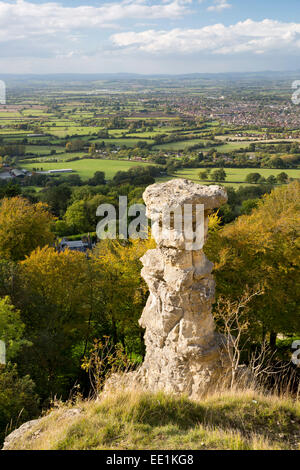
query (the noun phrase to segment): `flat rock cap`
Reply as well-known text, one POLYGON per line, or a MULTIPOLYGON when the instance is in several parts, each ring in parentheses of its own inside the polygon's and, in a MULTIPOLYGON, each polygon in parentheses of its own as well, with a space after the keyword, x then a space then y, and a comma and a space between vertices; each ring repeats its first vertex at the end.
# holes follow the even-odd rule
POLYGON ((228 201, 226 190, 222 187, 217 185, 206 186, 197 184, 189 180, 183 179, 172 179, 172 180, 162 183, 153 184, 147 187, 143 194, 143 198, 147 207, 147 213, 148 217, 154 216, 159 213, 162 213, 170 207, 176 208, 185 204, 204 204, 204 210, 215 209, 228 201))

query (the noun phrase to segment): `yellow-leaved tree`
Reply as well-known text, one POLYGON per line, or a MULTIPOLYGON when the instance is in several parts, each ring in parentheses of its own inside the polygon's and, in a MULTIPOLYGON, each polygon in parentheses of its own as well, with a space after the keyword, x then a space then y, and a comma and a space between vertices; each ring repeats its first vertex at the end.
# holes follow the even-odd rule
POLYGON ((13 197, 11 198, 4 198, 0 203, 0 256, 4 258, 16 261, 24 259, 30 252, 36 248, 51 244, 54 240, 54 235, 51 230, 54 219, 48 210, 48 206, 40 202, 36 204, 30 203, 27 199, 20 197, 13 197))
POLYGON ((147 250, 155 246, 154 240, 150 238, 146 240, 132 240, 128 241, 116 240, 104 240, 99 243, 93 259, 94 263, 98 264, 100 276, 98 277, 99 286, 102 292, 103 307, 110 321, 111 326, 112 338, 115 343, 119 341, 126 347, 140 353, 143 351, 143 334, 138 325, 138 321, 147 298, 148 289, 140 274, 142 266, 140 259, 147 250))
POLYGON ((85 253, 67 250, 59 253, 53 247, 44 247, 35 250, 20 263, 18 275, 16 280, 14 301, 22 313, 22 319, 26 326, 26 337, 31 341, 32 345, 23 355, 21 363, 25 365, 40 389, 49 392, 56 390, 63 390, 62 376, 64 381, 80 366, 80 358, 84 352, 84 343, 88 329, 88 321, 91 308, 89 290, 92 283, 88 261, 85 253))
POLYGON ((226 297, 235 300, 241 297, 244 291, 255 289, 259 286, 263 288, 264 294, 253 298, 249 315, 250 325, 254 337, 264 339, 268 333, 271 345, 275 344, 277 334, 300 334, 299 294, 300 276, 299 238, 300 222, 300 181, 295 181, 287 185, 274 189, 269 195, 265 195, 251 214, 239 217, 236 221, 213 233, 204 248, 208 256, 215 264, 215 274, 217 282, 217 292, 226 297))

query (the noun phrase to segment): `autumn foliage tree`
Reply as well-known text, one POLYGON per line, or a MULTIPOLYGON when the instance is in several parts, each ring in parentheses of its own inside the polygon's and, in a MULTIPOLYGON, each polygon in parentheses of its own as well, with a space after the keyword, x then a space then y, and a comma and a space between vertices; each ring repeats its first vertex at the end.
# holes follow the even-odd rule
POLYGON ((263 197, 251 214, 239 217, 235 222, 212 234, 207 243, 205 249, 210 259, 215 262, 215 274, 217 282, 218 293, 233 300, 241 297, 245 289, 256 289, 259 285, 265 293, 254 298, 249 312, 250 326, 254 338, 261 340, 267 337, 274 346, 277 333, 290 334, 300 333, 299 290, 295 287, 300 285, 299 254, 300 205, 300 184, 297 180, 290 184, 274 189, 271 194, 263 197))
POLYGON ((64 384, 76 372, 76 368, 80 363, 79 358, 84 352, 84 340, 87 333, 89 312, 90 306, 89 289, 90 283, 88 262, 85 253, 67 250, 60 253, 51 247, 43 247, 34 251, 20 263, 14 298, 15 303, 22 312, 22 319, 26 326, 26 337, 31 341, 32 345, 22 357, 21 366, 30 372, 40 390, 50 392, 55 390, 62 393, 64 389, 64 384))
POLYGON ((4 258, 16 261, 24 259, 30 252, 38 247, 41 247, 54 242, 54 236, 51 230, 52 224, 54 220, 53 216, 49 213, 47 205, 42 203, 32 204, 26 199, 19 197, 3 198, 0 204, 0 256, 4 258))
POLYGON ((154 246, 154 241, 150 238, 146 240, 132 240, 128 241, 116 240, 103 240, 98 246, 95 253, 94 261, 99 267, 100 276, 98 281, 102 292, 103 309, 106 313, 109 320, 112 339, 116 342, 120 341, 130 352, 143 353, 143 332, 138 325, 138 321, 147 298, 147 287, 140 275, 142 265, 140 259, 148 249, 154 246))
POLYGON ((140 275, 141 265, 139 259, 152 244, 151 240, 134 240, 130 241, 102 240, 94 252, 88 254, 68 250, 58 253, 54 248, 47 246, 35 250, 19 263, 17 271, 14 275, 14 287, 12 297, 13 304, 20 310, 25 327, 25 337, 32 344, 23 350, 18 362, 22 373, 29 372, 36 384, 39 394, 43 396, 58 392, 63 395, 68 392, 80 374, 80 362, 95 339, 106 335, 110 337, 114 345, 122 344, 128 353, 143 354, 143 332, 137 324, 147 297, 147 288, 140 275))

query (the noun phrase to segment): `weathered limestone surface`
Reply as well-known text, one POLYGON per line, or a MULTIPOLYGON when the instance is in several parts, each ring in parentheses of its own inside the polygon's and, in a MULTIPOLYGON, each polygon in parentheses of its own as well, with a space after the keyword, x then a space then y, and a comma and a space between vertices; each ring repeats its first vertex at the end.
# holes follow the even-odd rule
MULTIPOLYGON (((19 427, 6 436, 3 446, 2 450, 12 450, 17 448, 19 442, 23 442, 23 444, 25 440, 32 441, 39 438, 43 431, 43 422, 45 417, 35 419, 24 423, 19 427)), ((57 420, 60 421, 66 419, 71 419, 79 415, 83 410, 80 408, 71 408, 64 411, 57 420)))
MULTIPOLYGON (((150 294, 139 322, 145 330, 146 355, 143 363, 139 370, 128 374, 125 380, 129 385, 138 384, 145 389, 188 394, 191 397, 196 397, 225 376, 227 362, 223 337, 216 332, 211 310, 214 299, 215 283, 211 273, 213 265, 206 257, 202 249, 192 250, 186 248, 191 242, 191 234, 176 229, 172 223, 163 238, 159 228, 163 216, 172 208, 180 212, 185 204, 204 204, 204 241, 207 235, 209 212, 227 201, 226 191, 220 186, 202 186, 187 180, 175 179, 165 183, 151 185, 145 190, 143 197, 147 207, 147 216, 152 220, 157 248, 146 253, 141 260, 143 264, 142 275, 149 287, 150 294)), ((193 220, 196 230, 201 229, 197 224, 193 212, 193 220)), ((112 376, 111 383, 115 382, 112 376)))

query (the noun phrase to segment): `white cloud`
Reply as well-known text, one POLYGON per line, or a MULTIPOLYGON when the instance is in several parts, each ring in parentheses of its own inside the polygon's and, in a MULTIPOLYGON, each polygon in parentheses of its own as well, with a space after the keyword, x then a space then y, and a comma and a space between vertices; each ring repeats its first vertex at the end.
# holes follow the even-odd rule
POLYGON ((118 33, 111 36, 111 40, 115 46, 137 50, 155 54, 164 54, 181 53, 183 54, 204 52, 216 54, 233 54, 245 52, 249 53, 262 54, 270 52, 274 52, 278 53, 283 52, 288 53, 299 52, 300 48, 300 23, 285 23, 268 19, 258 22, 249 19, 229 26, 221 24, 217 24, 197 29, 173 29, 168 31, 164 30, 158 31, 152 29, 141 32, 130 32, 118 33))
POLYGON ((216 11, 220 12, 224 10, 225 9, 231 8, 232 5, 227 2, 229 1, 225 0, 214 0, 213 2, 214 4, 208 7, 207 10, 210 11, 216 11))
POLYGON ((113 26, 122 20, 135 19, 175 19, 180 17, 188 11, 187 5, 191 0, 168 0, 162 4, 159 2, 154 4, 146 0, 124 0, 117 3, 104 3, 100 6, 87 6, 67 7, 57 3, 46 3, 38 4, 23 0, 18 0, 14 3, 8 3, 4 1, 0 1, 0 42, 14 41, 31 37, 53 35, 59 33, 69 32, 75 30, 104 28, 113 26))

